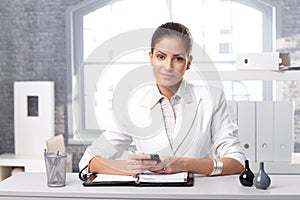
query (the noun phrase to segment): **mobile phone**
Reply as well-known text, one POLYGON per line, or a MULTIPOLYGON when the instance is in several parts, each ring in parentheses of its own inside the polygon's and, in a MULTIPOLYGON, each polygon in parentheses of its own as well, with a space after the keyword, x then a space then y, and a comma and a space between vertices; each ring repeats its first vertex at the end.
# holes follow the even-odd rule
POLYGON ((158 162, 156 163, 160 163, 161 162, 160 158, 158 154, 148 154, 151 156, 150 160, 154 160, 158 162))

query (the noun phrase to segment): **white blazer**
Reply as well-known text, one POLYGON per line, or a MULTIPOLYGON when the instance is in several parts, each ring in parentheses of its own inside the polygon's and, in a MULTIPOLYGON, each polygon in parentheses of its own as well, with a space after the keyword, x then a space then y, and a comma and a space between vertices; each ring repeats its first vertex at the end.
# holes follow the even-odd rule
POLYGON ((222 90, 212 87, 195 85, 182 81, 181 87, 187 92, 184 93, 191 96, 188 98, 182 97, 177 118, 174 133, 173 148, 171 148, 164 126, 159 129, 148 126, 154 121, 164 124, 160 104, 151 105, 153 93, 157 89, 156 85, 135 94, 128 107, 130 117, 113 125, 108 129, 96 140, 86 150, 79 164, 80 169, 87 165, 92 158, 97 155, 102 157, 114 159, 119 157, 133 141, 136 146, 138 152, 151 153, 157 153, 162 156, 169 155, 173 155, 192 158, 229 157, 233 158, 243 164, 245 159, 245 155, 238 138, 238 129, 236 125, 232 123, 228 113, 227 104, 222 90), (138 127, 134 133, 130 133, 130 128, 127 122, 131 122, 138 127), (155 118, 151 117, 151 113, 155 113, 155 118))

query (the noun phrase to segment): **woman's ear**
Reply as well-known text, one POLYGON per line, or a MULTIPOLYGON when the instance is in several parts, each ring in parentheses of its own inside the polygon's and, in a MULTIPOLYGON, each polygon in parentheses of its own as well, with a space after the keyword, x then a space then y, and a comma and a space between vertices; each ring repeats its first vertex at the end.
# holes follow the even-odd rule
POLYGON ((149 53, 149 59, 152 64, 153 58, 153 54, 150 50, 149 53))
POLYGON ((193 57, 191 56, 189 56, 189 57, 186 70, 190 69, 190 66, 192 62, 193 57))

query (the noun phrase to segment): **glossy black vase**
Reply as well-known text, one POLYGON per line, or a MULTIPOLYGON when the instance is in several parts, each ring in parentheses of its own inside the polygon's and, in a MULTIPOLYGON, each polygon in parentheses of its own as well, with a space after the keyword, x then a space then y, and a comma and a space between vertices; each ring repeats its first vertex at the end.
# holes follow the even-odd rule
POLYGON ((254 185, 257 189, 266 189, 270 186, 271 182, 271 180, 267 173, 265 172, 264 167, 264 162, 260 162, 260 167, 258 172, 255 176, 253 181, 254 185))
POLYGON ((239 177, 240 183, 244 186, 245 186, 249 187, 253 185, 253 183, 254 175, 249 166, 249 161, 247 160, 245 160, 245 164, 243 172, 241 173, 239 177))

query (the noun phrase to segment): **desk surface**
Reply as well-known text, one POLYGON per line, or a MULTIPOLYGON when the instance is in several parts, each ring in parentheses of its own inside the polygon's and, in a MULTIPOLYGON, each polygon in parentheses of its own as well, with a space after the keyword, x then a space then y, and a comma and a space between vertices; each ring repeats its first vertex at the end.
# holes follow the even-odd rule
POLYGON ((0 183, 0 199, 49 199, 53 198, 60 199, 86 199, 127 199, 131 198, 142 199, 300 199, 300 175, 271 175, 272 183, 270 187, 266 190, 259 190, 254 187, 243 187, 239 182, 237 175, 213 177, 199 176, 195 177, 195 185, 192 187, 152 187, 154 188, 146 187, 84 187, 75 173, 67 173, 67 179, 66 186, 59 188, 48 188, 46 182, 46 175, 43 173, 19 173, 1 182, 0 183))

